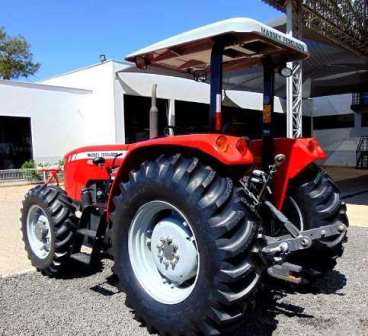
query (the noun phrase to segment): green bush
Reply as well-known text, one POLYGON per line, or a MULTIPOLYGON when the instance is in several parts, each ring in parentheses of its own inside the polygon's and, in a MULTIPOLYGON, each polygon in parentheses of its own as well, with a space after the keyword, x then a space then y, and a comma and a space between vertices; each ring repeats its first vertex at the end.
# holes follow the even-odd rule
POLYGON ((36 164, 34 160, 27 160, 29 161, 25 161, 21 166, 21 169, 34 169, 36 168, 36 164))
POLYGON ((27 160, 29 161, 25 161, 21 166, 22 171, 24 176, 26 180, 31 181, 40 181, 42 180, 42 176, 35 170, 37 167, 37 166, 34 160, 27 160))

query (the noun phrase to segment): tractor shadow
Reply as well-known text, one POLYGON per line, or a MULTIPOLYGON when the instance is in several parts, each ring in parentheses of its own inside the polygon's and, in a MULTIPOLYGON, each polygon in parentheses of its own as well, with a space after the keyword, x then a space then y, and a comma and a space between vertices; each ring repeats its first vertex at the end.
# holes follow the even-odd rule
POLYGON ((121 290, 119 287, 119 280, 116 274, 111 274, 111 275, 107 277, 105 281, 94 286, 89 289, 91 290, 106 297, 110 297, 121 292, 121 290))
MULTIPOLYGON (((293 295, 335 295, 342 296, 345 294, 338 292, 346 286, 347 282, 345 275, 336 270, 327 273, 323 278, 317 279, 312 285, 297 286, 281 281, 269 278, 265 279, 264 284, 257 294, 255 307, 247 315, 246 320, 238 331, 230 335, 233 336, 272 336, 277 329, 280 317, 295 318, 302 319, 309 322, 318 322, 318 318, 313 315, 306 312, 307 302, 305 307, 293 304, 293 295)), ((119 279, 112 271, 104 281, 90 288, 93 291, 105 297, 109 297, 125 290, 119 287, 119 279)))
POLYGON ((103 271, 104 267, 102 262, 100 262, 95 266, 91 266, 83 264, 81 262, 74 260, 70 260, 68 266, 62 274, 57 276, 57 278, 65 280, 76 279, 83 278, 95 275, 95 274, 103 271))
POLYGON ((317 318, 313 315, 306 313, 305 307, 300 306, 290 303, 291 300, 285 300, 288 296, 295 295, 345 295, 337 292, 346 286, 347 281, 345 275, 337 271, 332 271, 311 285, 299 286, 294 286, 290 284, 272 279, 267 279, 261 291, 257 294, 256 303, 256 307, 247 316, 247 320, 240 329, 232 336, 268 336, 272 335, 278 326, 280 316, 285 316, 288 318, 294 318, 303 319, 312 321, 317 318))

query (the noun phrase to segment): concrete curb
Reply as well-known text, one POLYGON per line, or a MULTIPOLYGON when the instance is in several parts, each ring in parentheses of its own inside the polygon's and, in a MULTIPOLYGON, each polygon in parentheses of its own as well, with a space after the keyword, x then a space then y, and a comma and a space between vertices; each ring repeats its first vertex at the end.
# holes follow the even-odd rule
POLYGON ((36 272, 37 271, 33 268, 32 268, 24 270, 15 272, 7 273, 0 274, 0 279, 10 278, 18 276, 27 274, 32 272, 36 272))

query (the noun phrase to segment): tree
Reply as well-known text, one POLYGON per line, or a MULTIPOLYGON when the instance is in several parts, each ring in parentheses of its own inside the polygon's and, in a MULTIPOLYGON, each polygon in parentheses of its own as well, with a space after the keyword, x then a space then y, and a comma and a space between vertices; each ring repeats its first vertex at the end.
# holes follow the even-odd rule
POLYGON ((20 77, 27 77, 36 73, 40 67, 40 63, 33 63, 33 56, 30 50, 30 44, 26 41, 24 37, 20 36, 12 37, 7 34, 3 27, 0 27, 0 78, 8 80, 13 79, 17 79, 20 77))

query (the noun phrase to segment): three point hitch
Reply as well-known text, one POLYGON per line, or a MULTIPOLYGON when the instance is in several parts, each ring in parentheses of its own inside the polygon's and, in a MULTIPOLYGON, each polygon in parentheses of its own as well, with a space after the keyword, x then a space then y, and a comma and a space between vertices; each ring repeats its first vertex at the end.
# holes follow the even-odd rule
POLYGON ((240 181, 244 195, 242 201, 260 218, 266 218, 259 213, 268 212, 276 223, 282 226, 287 233, 281 236, 274 237, 264 234, 260 231, 258 237, 260 242, 257 251, 265 262, 268 274, 275 278, 298 284, 306 282, 304 275, 305 271, 301 266, 287 262, 287 257, 293 253, 307 249, 311 247, 315 241, 319 241, 327 238, 343 236, 347 229, 346 225, 341 223, 315 228, 309 230, 301 231, 287 218, 283 212, 276 208, 274 204, 268 200, 272 194, 271 185, 272 179, 275 174, 286 158, 282 153, 275 156, 273 164, 269 166, 269 171, 267 172, 257 169, 252 171, 250 175, 243 177, 240 181))

